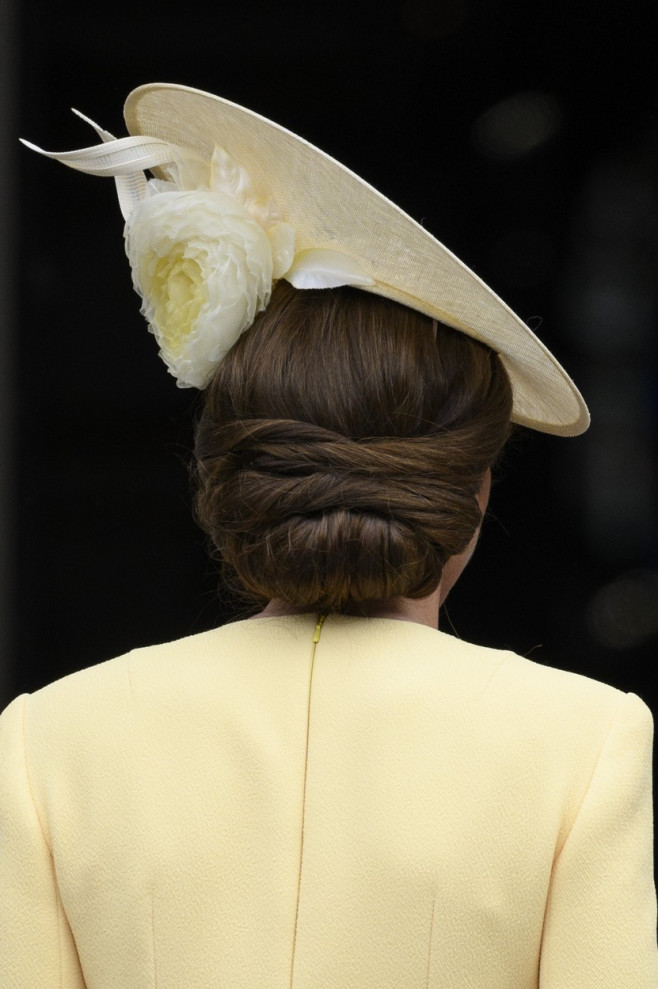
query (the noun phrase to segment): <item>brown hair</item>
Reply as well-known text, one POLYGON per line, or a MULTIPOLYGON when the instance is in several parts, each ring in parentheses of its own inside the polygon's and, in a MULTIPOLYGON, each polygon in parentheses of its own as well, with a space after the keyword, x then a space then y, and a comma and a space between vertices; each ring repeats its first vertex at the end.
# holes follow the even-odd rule
POLYGON ((428 595, 438 585, 445 560, 465 549, 482 519, 476 496, 485 472, 497 459, 509 433, 512 398, 510 383, 498 356, 486 346, 439 323, 436 332, 430 318, 384 298, 352 289, 296 290, 285 282, 277 283, 270 304, 222 361, 207 391, 196 435, 197 517, 219 553, 248 595, 261 602, 277 597, 295 606, 340 611, 358 602, 428 595))

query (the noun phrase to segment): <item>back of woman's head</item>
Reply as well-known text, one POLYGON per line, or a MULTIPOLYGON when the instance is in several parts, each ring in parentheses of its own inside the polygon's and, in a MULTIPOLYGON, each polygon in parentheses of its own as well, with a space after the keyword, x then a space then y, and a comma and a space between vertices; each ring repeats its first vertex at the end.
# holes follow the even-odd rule
POLYGON ((477 497, 486 470, 496 461, 509 434, 512 398, 508 377, 497 355, 483 344, 387 299, 348 288, 299 291, 279 281, 268 307, 222 361, 207 391, 196 437, 198 518, 221 558, 250 597, 262 603, 276 597, 298 607, 341 610, 365 601, 427 596, 438 585, 446 559, 465 550, 482 519, 477 497))

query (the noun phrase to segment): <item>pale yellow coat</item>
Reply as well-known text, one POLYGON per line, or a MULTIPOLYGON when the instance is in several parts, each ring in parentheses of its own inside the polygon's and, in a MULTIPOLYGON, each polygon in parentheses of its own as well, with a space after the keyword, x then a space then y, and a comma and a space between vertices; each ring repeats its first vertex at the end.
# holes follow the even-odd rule
POLYGON ((314 645, 315 615, 249 620, 168 645, 145 649, 84 671, 12 703, 0 720, 0 986, 4 989, 376 989, 654 989, 658 986, 651 834, 651 715, 641 700, 591 680, 543 667, 510 653, 475 647, 415 623, 329 616, 314 645))

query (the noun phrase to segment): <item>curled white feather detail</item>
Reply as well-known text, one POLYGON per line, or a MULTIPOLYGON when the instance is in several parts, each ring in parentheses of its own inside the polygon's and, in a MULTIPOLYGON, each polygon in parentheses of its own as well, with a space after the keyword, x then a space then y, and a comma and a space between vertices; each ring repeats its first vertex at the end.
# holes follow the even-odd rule
POLYGON ((269 301, 273 282, 282 277, 299 289, 374 285, 373 281, 356 260, 332 249, 314 248, 294 253, 295 232, 271 197, 258 195, 245 168, 220 147, 216 147, 209 163, 190 150, 150 136, 115 137, 78 111, 73 111, 94 128, 103 143, 75 151, 50 153, 27 141, 22 142, 31 149, 79 171, 115 178, 120 208, 126 222, 124 234, 135 287, 142 299, 142 311, 160 345, 160 353, 181 387, 204 387, 224 354, 269 301), (146 180, 144 170, 158 168, 167 178, 146 180))

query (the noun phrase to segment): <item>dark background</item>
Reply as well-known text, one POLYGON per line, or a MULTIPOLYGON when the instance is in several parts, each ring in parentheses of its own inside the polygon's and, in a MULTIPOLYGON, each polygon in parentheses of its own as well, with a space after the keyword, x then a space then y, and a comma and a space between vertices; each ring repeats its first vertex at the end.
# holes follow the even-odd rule
MULTIPOLYGON (((409 212, 477 271, 540 335, 577 381, 592 409, 593 427, 583 438, 562 439, 519 431, 500 470, 480 548, 442 618, 442 626, 475 641, 500 646, 639 692, 658 711, 654 665, 658 640, 656 261, 658 253, 658 89, 654 35, 643 7, 624 5, 409 0, 399 4, 218 2, 211 5, 107 4, 23 0, 17 21, 16 132, 53 151, 94 144, 94 134, 67 110, 73 105, 119 136, 123 134, 121 107, 129 89, 149 81, 177 82, 209 90, 273 118, 338 158, 409 212)), ((200 631, 230 617, 189 510, 187 467, 196 394, 176 388, 141 317, 123 251, 122 224, 112 181, 82 176, 13 145, 19 190, 14 286, 16 386, 13 636, 6 698, 131 648, 200 631)))

